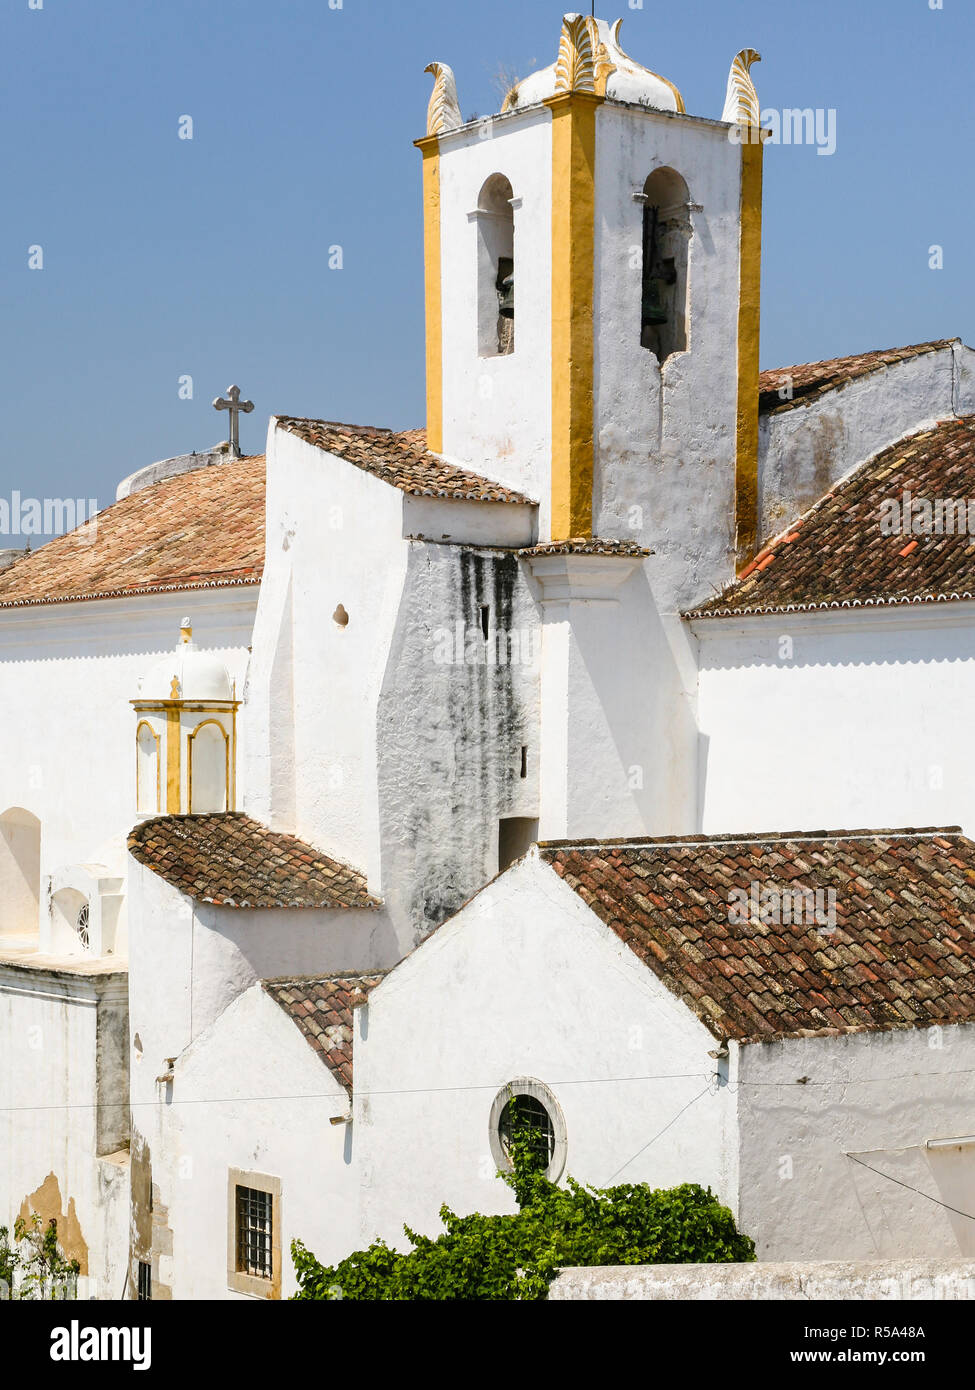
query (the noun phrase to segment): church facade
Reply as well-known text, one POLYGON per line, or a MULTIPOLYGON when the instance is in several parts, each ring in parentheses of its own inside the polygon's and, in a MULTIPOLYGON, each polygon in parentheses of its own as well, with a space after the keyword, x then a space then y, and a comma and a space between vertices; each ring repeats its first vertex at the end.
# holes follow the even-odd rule
POLYGON ((329 1263, 378 1237, 401 1242, 403 1224, 435 1234, 439 1209, 508 1211, 511 1194, 498 1180, 513 1114, 526 1106, 544 1131, 549 1175, 594 1183, 699 1181, 717 1191, 768 1260, 971 1255, 975 1030, 975 779, 962 729, 975 692, 975 577, 967 498, 975 498, 975 353, 954 338, 762 373, 758 370, 763 145, 749 49, 734 59, 721 120, 687 113, 679 89, 624 53, 619 24, 566 15, 554 65, 514 86, 497 115, 464 123, 452 71, 438 62, 423 138, 427 426, 404 433, 276 414, 263 457, 239 457, 233 387, 230 445, 134 473, 98 520, 27 555, 0 554, 0 700, 11 733, 0 776, 0 1226, 37 1212, 102 1298, 284 1298, 295 1288, 288 1247, 296 1237, 329 1263))

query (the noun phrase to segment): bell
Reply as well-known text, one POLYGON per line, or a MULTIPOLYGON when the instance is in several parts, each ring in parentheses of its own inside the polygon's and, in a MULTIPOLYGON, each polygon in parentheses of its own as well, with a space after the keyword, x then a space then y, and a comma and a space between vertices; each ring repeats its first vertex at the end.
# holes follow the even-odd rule
POLYGON ((499 312, 502 317, 513 319, 515 315, 514 304, 514 275, 509 275, 502 281, 499 291, 499 312))
POLYGON ((643 327, 658 326, 664 324, 668 321, 668 314, 662 302, 660 291, 661 282, 658 278, 654 277, 647 280, 644 287, 642 305, 642 321, 643 327))

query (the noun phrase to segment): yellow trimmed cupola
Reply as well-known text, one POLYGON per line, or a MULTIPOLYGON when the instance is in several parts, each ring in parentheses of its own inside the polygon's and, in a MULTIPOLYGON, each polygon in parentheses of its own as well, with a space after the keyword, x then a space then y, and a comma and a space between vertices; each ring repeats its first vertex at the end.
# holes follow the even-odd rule
POLYGON ((427 335, 427 424, 429 448, 537 499, 541 543, 598 538, 652 547, 665 601, 679 602, 733 579, 736 559, 754 548, 758 409, 758 358, 762 143, 757 95, 749 71, 759 55, 749 48, 737 55, 715 116, 690 115, 676 85, 630 57, 622 48, 621 23, 567 13, 552 65, 513 83, 498 114, 464 122, 453 71, 444 63, 430 63, 434 86, 423 140, 427 335))
POLYGON ((136 742, 136 787, 137 811, 140 817, 164 814, 211 814, 235 810, 236 724, 239 705, 234 684, 220 659, 197 648, 189 618, 184 618, 176 651, 156 662, 140 681, 138 697, 132 703, 137 715, 136 742))

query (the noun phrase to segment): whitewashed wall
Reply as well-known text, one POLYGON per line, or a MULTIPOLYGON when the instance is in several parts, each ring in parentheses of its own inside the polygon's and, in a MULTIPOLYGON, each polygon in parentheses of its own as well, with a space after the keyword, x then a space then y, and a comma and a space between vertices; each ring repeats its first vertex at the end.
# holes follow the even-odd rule
MULTIPOLYGON (((242 689, 257 597, 254 588, 229 589, 4 610, 0 611, 0 706, 4 711, 8 737, 0 768, 0 816, 11 807, 23 808, 41 821, 41 880, 70 864, 101 863, 117 874, 124 864, 125 838, 136 821, 136 716, 129 701, 138 696, 138 681, 155 660, 176 647, 181 617, 190 614, 199 647, 217 651, 242 689)), ((42 890, 41 913, 48 906, 42 890)))
POLYGON ((129 1131, 125 973, 106 969, 90 974, 72 968, 8 963, 0 964, 0 1213, 0 1224, 13 1232, 14 1220, 26 1210, 57 1219, 60 1243, 69 1257, 78 1259, 88 1284, 80 1286, 83 1296, 117 1299, 124 1295, 128 1240, 128 1157, 122 1151, 129 1131))
POLYGON ((741 147, 729 141, 726 125, 699 119, 666 116, 607 104, 599 108, 597 119, 597 190, 595 430, 597 445, 594 496, 594 534, 642 541, 657 552, 647 568, 658 605, 667 614, 707 595, 733 578, 734 556, 741 147), (651 352, 641 346, 643 204, 634 201, 650 174, 661 166, 675 169, 687 182, 691 203, 701 208, 690 213, 688 351, 670 356, 661 370, 651 352))
POLYGON ((239 997, 180 1059, 170 1105, 161 1111, 162 1127, 153 1161, 153 1175, 165 1209, 172 1254, 160 1259, 159 1278, 180 1299, 238 1299, 246 1296, 227 1289, 228 1175, 231 1167, 281 1179, 279 1208, 282 1240, 282 1297, 289 1297, 297 1289, 289 1245, 297 1237, 325 1264, 341 1259, 358 1247, 358 1174, 352 1160, 351 1127, 330 1124, 330 1118, 348 1113, 348 1094, 279 1006, 257 984, 239 997))
POLYGON ((739 1048, 738 1089, 742 1228, 755 1239, 759 1260, 871 1260, 891 1258, 972 1256, 975 1252, 974 1223, 957 1213, 975 1211, 975 1146, 927 1151, 926 1140, 971 1135, 975 1090, 975 1027, 964 1025, 931 1030, 917 1029, 831 1038, 802 1039, 739 1048))
POLYGON ((362 1179, 362 1243, 380 1235, 404 1247, 403 1222, 429 1235, 440 1232, 438 1209, 444 1201, 459 1213, 514 1211, 513 1195, 496 1177, 487 1132, 492 1101, 504 1084, 525 1076, 541 1081, 553 1091, 565 1116, 568 1144, 566 1174, 595 1185, 645 1181, 664 1186, 691 1180, 710 1185, 732 1205, 737 1185, 735 1119, 728 1088, 715 1088, 714 1039, 550 869, 530 855, 487 888, 392 973, 356 1013, 354 1151, 362 1179), (699 1094, 684 1116, 650 1143, 699 1094))
POLYGON ((552 216, 551 115, 547 108, 538 108, 488 119, 469 129, 443 135, 440 140, 443 361, 443 453, 540 501, 542 535, 548 533, 551 426, 552 216), (470 219, 485 181, 498 172, 511 182, 514 197, 515 351, 509 356, 479 357, 477 297, 477 221, 470 219))
POLYGON ((975 695, 975 604, 963 602, 879 610, 858 609, 698 622, 693 626, 700 643, 700 725, 705 747, 703 830, 708 833, 794 829, 888 828, 959 824, 969 833, 975 829, 975 756, 966 733, 975 695), (780 658, 782 638, 792 642, 792 657, 780 658))

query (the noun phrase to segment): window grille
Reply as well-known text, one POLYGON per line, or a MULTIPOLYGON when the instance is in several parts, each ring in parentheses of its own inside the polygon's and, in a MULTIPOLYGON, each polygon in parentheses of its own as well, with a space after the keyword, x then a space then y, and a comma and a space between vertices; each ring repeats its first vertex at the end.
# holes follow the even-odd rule
POLYGON ((544 1105, 532 1096, 520 1094, 513 1097, 504 1107, 499 1122, 499 1135, 503 1151, 510 1162, 511 1144, 519 1136, 523 1137, 529 1153, 536 1159, 538 1170, 543 1172, 548 1169, 553 1157, 555 1148, 555 1133, 552 1119, 544 1105))
POLYGON ((152 1301, 152 1286, 151 1263, 140 1261, 138 1265, 138 1286, 137 1301, 152 1301))
POLYGON ((85 950, 89 949, 90 942, 89 935, 89 920, 90 912, 89 905, 86 901, 79 912, 76 924, 76 930, 82 946, 85 950))
POLYGON ((236 1190, 237 1232, 237 1272, 255 1277, 272 1279, 272 1237, 273 1197, 271 1193, 237 1185, 236 1190))

